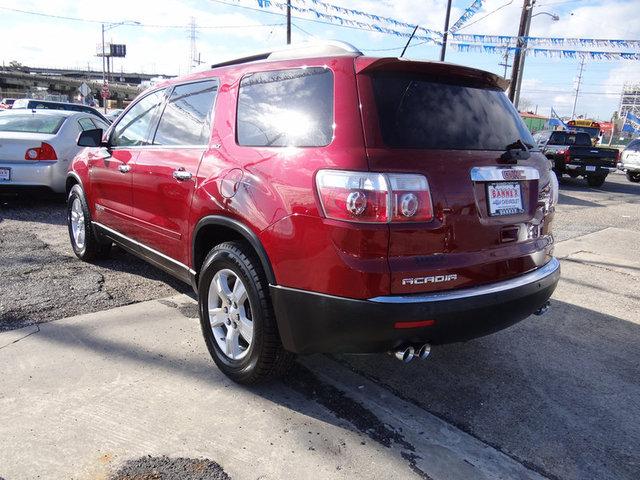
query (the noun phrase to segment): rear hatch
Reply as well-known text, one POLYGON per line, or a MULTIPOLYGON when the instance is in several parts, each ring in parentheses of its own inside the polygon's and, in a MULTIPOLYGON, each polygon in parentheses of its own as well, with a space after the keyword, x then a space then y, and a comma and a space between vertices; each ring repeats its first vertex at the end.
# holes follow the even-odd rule
POLYGON ((550 183, 548 160, 536 150, 526 151, 535 148, 533 139, 502 90, 504 86, 502 78, 478 70, 446 64, 360 57, 356 62, 369 167, 372 171, 422 174, 427 178, 434 212, 433 221, 422 223, 390 223, 389 260, 392 294, 423 292, 465 287, 495 282, 522 274, 543 265, 549 259, 552 240, 543 219, 547 211, 539 190, 550 183))

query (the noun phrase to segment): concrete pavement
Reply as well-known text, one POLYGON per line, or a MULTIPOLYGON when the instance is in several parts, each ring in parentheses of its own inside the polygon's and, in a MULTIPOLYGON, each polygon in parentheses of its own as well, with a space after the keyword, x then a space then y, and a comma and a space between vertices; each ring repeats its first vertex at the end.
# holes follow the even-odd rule
POLYGON ((0 410, 3 420, 0 424, 0 476, 7 480, 30 479, 107 479, 125 461, 151 455, 214 460, 234 479, 278 479, 403 478, 464 479, 543 478, 505 455, 408 402, 402 400, 324 356, 306 358, 283 382, 251 389, 239 387, 219 374, 203 345, 192 299, 182 295, 51 322, 0 334, 0 410))

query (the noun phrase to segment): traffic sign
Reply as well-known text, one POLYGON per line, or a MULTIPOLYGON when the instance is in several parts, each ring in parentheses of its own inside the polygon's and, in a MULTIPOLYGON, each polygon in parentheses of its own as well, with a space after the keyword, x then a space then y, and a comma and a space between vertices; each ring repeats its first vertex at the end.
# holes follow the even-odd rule
POLYGON ((101 92, 101 97, 104 99, 106 99, 110 97, 110 91, 108 83, 104 83, 101 92))
POLYGON ((78 89, 81 95, 84 97, 88 96, 91 91, 89 86, 85 83, 83 82, 78 89))

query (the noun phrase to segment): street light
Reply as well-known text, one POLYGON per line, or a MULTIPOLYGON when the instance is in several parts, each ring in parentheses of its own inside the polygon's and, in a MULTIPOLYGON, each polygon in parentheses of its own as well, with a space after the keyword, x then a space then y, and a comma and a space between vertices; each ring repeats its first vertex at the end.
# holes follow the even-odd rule
POLYGON ((524 71, 524 66, 527 46, 527 42, 526 38, 529 36, 531 21, 532 18, 539 15, 546 15, 551 17, 553 21, 559 21, 560 17, 556 14, 544 11, 539 12, 535 14, 531 15, 535 1, 531 5, 527 7, 528 12, 524 38, 521 48, 521 54, 519 60, 518 76, 514 90, 514 98, 513 102, 516 109, 518 108, 522 79, 524 71))
MULTIPOLYGON (((106 77, 105 61, 106 57, 105 46, 105 31, 108 31, 122 25, 141 25, 141 23, 137 21, 125 20, 125 21, 109 23, 101 23, 102 55, 102 69, 103 89, 105 89, 107 84, 106 77)), ((107 113, 106 99, 103 97, 103 103, 104 113, 107 113)))

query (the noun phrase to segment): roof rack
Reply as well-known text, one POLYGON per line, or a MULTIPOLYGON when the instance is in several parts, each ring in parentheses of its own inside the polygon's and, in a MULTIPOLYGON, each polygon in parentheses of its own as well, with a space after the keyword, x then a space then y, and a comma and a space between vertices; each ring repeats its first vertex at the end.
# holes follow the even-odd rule
POLYGON ((280 60, 322 56, 343 55, 349 55, 358 56, 363 54, 355 46, 345 42, 332 40, 330 41, 302 43, 288 46, 284 48, 268 52, 262 52, 213 64, 209 68, 215 68, 246 63, 268 59, 275 60, 280 60))

